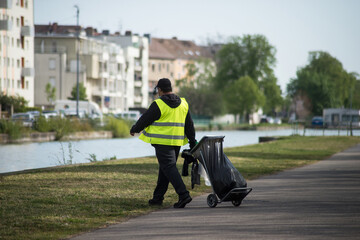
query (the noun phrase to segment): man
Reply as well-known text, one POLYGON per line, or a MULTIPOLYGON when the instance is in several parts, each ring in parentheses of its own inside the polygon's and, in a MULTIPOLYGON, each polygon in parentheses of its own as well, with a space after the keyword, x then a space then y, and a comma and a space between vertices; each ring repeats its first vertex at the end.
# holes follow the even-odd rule
POLYGON ((144 141, 151 144, 155 149, 156 155, 159 165, 159 170, 157 184, 153 194, 153 198, 149 200, 149 205, 161 205, 170 181, 179 197, 179 201, 174 204, 174 208, 184 208, 186 204, 190 203, 192 199, 184 183, 176 166, 176 163, 179 153, 181 147, 189 142, 190 148, 194 147, 196 143, 194 125, 190 114, 188 105, 185 99, 179 97, 172 92, 172 88, 170 80, 166 78, 162 78, 158 82, 155 88, 158 92, 160 98, 155 100, 148 109, 131 128, 130 133, 133 137, 135 133, 143 132, 139 138, 144 141))

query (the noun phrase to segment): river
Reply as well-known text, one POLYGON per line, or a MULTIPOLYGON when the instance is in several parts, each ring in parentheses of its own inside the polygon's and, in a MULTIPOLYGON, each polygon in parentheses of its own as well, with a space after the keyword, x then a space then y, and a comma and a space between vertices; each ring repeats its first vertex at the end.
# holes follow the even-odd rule
MULTIPOLYGON (((0 145, 0 173, 12 172, 17 171, 55 166, 62 165, 68 163, 86 163, 95 158, 99 161, 112 158, 122 159, 126 158, 150 156, 154 156, 154 150, 151 145, 143 142, 136 137, 131 137, 122 139, 106 139, 88 140, 65 142, 47 142, 39 143, 17 144, 0 145)), ((212 135, 225 136, 223 145, 226 147, 240 146, 258 143, 259 136, 289 136, 294 132, 290 129, 283 130, 263 131, 197 131, 196 136, 198 142, 204 135, 212 135)), ((347 131, 325 131, 325 135, 347 135, 347 131)), ((323 135, 323 130, 306 131, 306 135, 323 135)), ((360 130, 356 130, 353 135, 360 136, 360 130)), ((302 129, 299 133, 302 134, 302 129)), ((189 147, 186 144, 185 148, 189 147)))

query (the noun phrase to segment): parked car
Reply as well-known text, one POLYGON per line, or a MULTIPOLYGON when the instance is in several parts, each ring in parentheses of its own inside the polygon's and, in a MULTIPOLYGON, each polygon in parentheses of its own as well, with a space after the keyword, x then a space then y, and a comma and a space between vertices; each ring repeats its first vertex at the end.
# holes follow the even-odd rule
POLYGON ((275 118, 274 120, 274 124, 282 124, 282 122, 281 118, 275 118))
POLYGON ((32 127, 35 120, 35 116, 30 113, 16 113, 12 115, 12 121, 16 122, 20 122, 23 126, 28 127, 32 127))
POLYGON ((261 123, 268 123, 273 124, 274 123, 274 119, 272 117, 268 117, 265 116, 261 117, 260 122, 261 123))
POLYGON ((323 127, 324 123, 323 121, 323 117, 319 116, 316 116, 312 118, 311 125, 313 127, 323 127))
POLYGON ((43 111, 42 114, 42 116, 46 117, 44 118, 47 119, 57 117, 58 115, 57 111, 43 111))

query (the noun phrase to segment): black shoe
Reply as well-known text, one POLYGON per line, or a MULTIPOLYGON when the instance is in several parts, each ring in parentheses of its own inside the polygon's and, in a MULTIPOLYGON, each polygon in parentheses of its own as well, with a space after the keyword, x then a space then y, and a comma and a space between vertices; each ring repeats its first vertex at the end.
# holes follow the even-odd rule
POLYGON ((191 202, 192 200, 193 199, 189 196, 183 199, 181 199, 176 203, 174 204, 174 208, 184 208, 186 205, 187 204, 191 202))
POLYGON ((158 206, 162 205, 163 200, 162 202, 162 200, 150 199, 148 202, 150 206, 158 206))

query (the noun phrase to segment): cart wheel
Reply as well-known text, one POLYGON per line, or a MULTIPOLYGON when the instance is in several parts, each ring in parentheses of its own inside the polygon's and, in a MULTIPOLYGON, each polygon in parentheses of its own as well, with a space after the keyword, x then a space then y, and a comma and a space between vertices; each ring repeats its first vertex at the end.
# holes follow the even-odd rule
POLYGON ((215 194, 209 194, 207 198, 207 202, 208 206, 212 208, 216 207, 217 203, 217 198, 215 194))
POLYGON ((241 205, 242 201, 240 200, 232 200, 232 204, 237 207, 241 205))

